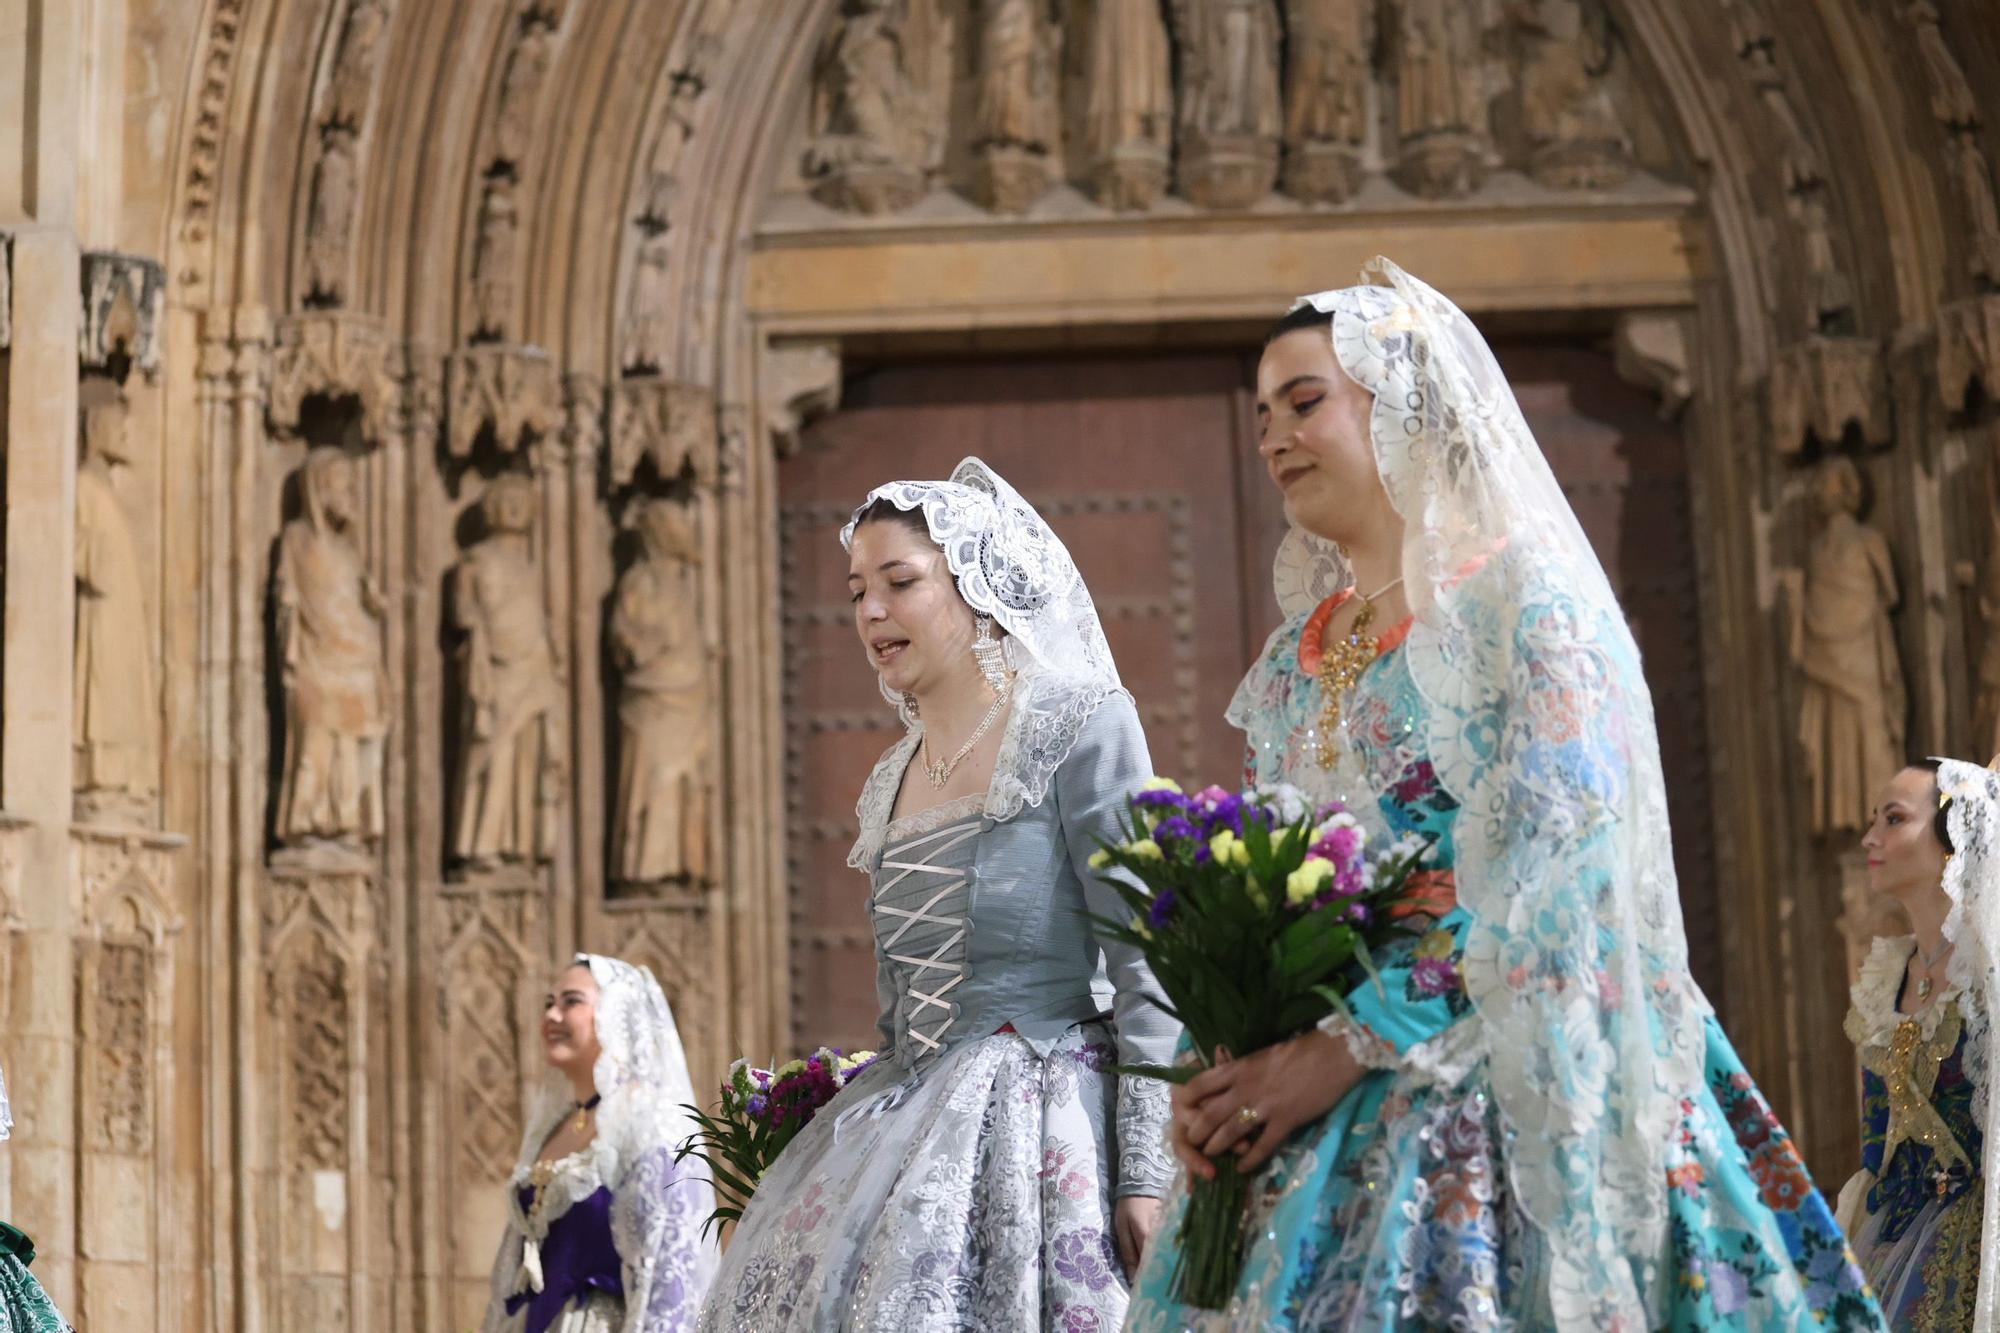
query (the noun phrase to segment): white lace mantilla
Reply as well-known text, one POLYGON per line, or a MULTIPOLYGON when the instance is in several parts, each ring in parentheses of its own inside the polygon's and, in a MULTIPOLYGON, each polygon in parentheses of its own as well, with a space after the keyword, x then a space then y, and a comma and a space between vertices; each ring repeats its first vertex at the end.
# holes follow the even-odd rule
MULTIPOLYGON (((979 806, 987 818, 1000 823, 1043 803, 1056 772, 1073 748, 1084 725, 1108 697, 1124 691, 1114 682, 1072 679, 1027 666, 1017 677, 1014 698, 988 790, 979 806)), ((856 809, 860 833, 847 858, 849 867, 871 873, 879 862, 904 777, 923 737, 922 721, 915 721, 908 732, 885 752, 864 784, 856 809)), ((963 816, 965 809, 958 801, 896 821, 898 837, 923 832, 963 816), (910 821, 937 820, 929 826, 905 827, 910 821)))

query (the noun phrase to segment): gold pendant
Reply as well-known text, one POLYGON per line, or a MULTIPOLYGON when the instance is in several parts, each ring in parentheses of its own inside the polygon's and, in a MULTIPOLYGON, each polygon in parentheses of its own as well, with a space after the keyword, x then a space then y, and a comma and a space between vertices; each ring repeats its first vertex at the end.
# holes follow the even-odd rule
POLYGON ((1318 761, 1322 769, 1332 769, 1337 757, 1337 735, 1343 719, 1344 694, 1353 687, 1379 654, 1379 640, 1367 632, 1372 626, 1375 608, 1372 601, 1364 599, 1343 641, 1333 649, 1322 648, 1320 678, 1324 695, 1323 709, 1321 717, 1318 761))
POLYGON ((1927 976, 1922 976, 1918 979, 1916 995, 1919 1001, 1928 1000, 1933 988, 1933 981, 1927 976))

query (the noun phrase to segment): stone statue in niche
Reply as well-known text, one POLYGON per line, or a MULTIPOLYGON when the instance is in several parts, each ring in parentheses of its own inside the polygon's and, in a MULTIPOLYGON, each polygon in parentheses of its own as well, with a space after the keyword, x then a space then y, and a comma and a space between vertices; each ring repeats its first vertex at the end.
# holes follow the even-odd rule
POLYGON ((464 703, 460 735, 457 802, 451 850, 455 859, 475 869, 491 869, 506 863, 544 863, 554 858, 564 779, 561 734, 563 678, 531 548, 538 501, 532 480, 509 472, 491 481, 479 502, 486 532, 460 559, 453 576, 453 623, 461 637, 458 650, 464 703))
POLYGON ((1927 74, 1932 114, 1946 132, 1945 159, 1965 206, 1969 249, 1968 268, 1971 276, 1990 287, 2000 286, 2000 205, 1996 205, 1991 167, 1979 140, 1983 117, 1966 76, 1942 35, 1937 7, 1929 0, 1905 0, 1897 5, 1897 17, 1912 31, 1927 74))
POLYGON ((475 336, 484 339, 502 339, 514 306, 517 241, 517 218, 512 181, 500 175, 487 183, 480 210, 473 272, 475 336))
POLYGON ((1283 181, 1287 193, 1306 202, 1338 202, 1350 197, 1362 179, 1361 155, 1368 128, 1374 5, 1371 0, 1287 0, 1288 50, 1285 84, 1283 181))
POLYGON ((382 601, 368 579, 352 537, 359 512, 355 461, 337 448, 314 448, 298 475, 300 514, 285 525, 279 543, 274 592, 278 661, 285 699, 285 750, 275 832, 279 844, 299 850, 328 843, 358 846, 376 842, 384 831, 383 754, 390 723, 391 695, 383 657, 382 601))
POLYGON ((815 196, 831 207, 874 214, 905 208, 922 196, 942 165, 950 89, 952 25, 935 0, 842 0, 841 12, 820 53, 814 81, 810 142, 804 166, 815 196))
POLYGON ((315 167, 305 238, 306 275, 309 299, 316 305, 340 305, 344 300, 357 185, 356 134, 351 128, 331 124, 322 131, 322 150, 315 167))
POLYGON ((382 0, 356 0, 347 15, 332 79, 329 111, 332 122, 357 129, 365 114, 376 71, 379 50, 390 19, 389 10, 382 0))
POLYGON ((1269 194, 1276 181, 1283 120, 1279 62, 1280 32, 1275 0, 1176 0, 1173 7, 1181 61, 1180 132, 1180 177, 1182 190, 1194 203, 1213 208, 1244 208, 1269 194))
POLYGON ((1408 190, 1427 199, 1470 194, 1484 182, 1489 125, 1482 57, 1483 35, 1479 27, 1479 8, 1456 0, 1402 0, 1391 35, 1389 63, 1395 86, 1396 179, 1408 190))
POLYGON ((661 372, 670 340, 668 267, 671 254, 668 231, 662 230, 645 235, 639 246, 636 270, 632 278, 629 304, 623 321, 621 363, 627 373, 661 372))
POLYGON ((1094 7, 1089 36, 1085 140, 1091 189, 1099 203, 1122 212, 1151 208, 1165 192, 1174 115, 1170 38, 1157 0, 1099 0, 1094 7))
POLYGON ((1061 34, 1046 0, 982 0, 974 147, 980 162, 979 192, 983 203, 997 212, 1021 213, 1045 193, 1053 178, 1053 158, 1059 146, 1058 85, 1061 34))
POLYGON ((1900 597, 1887 538, 1859 518, 1865 498, 1863 476, 1851 458, 1835 454, 1821 463, 1812 480, 1812 496, 1820 527, 1808 549, 1800 595, 1794 609, 1790 652, 1805 681, 1799 731, 1810 795, 1810 825, 1815 834, 1845 834, 1867 827, 1873 795, 1903 764, 1907 711, 1904 677, 1890 616, 1900 597))
POLYGON ((1631 172, 1630 143, 1611 98, 1606 78, 1613 54, 1606 18, 1595 3, 1587 10, 1582 0, 1523 0, 1510 13, 1517 60, 1516 82, 1523 131, 1530 145, 1529 172, 1539 182, 1558 189, 1599 189, 1621 184, 1631 172))
POLYGON ((153 643, 145 596, 145 579, 130 521, 117 493, 116 473, 130 465, 126 403, 114 399, 85 409, 82 462, 76 480, 75 574, 76 586, 73 737, 76 817, 82 821, 151 824, 158 783, 159 749, 153 643))
POLYGON ((618 581, 609 627, 610 648, 619 676, 620 761, 612 849, 612 879, 629 885, 679 880, 701 882, 710 878, 709 822, 712 708, 708 692, 709 645, 702 626, 699 537, 688 506, 657 497, 641 502, 634 521, 642 555, 618 581))
POLYGON ((533 123, 542 84, 552 61, 554 42, 552 27, 541 21, 532 20, 524 24, 508 59, 500 90, 496 119, 495 152, 498 158, 511 164, 520 164, 532 138, 533 123))

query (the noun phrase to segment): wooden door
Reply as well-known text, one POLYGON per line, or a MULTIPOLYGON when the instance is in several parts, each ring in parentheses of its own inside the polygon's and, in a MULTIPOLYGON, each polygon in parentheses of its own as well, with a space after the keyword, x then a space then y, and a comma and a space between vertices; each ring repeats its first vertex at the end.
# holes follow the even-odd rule
MULTIPOLYGON (((1268 573, 1283 526, 1282 511, 1255 455, 1249 389, 1255 361, 1235 353, 897 364, 850 377, 841 411, 809 428, 803 449, 780 467, 786 760, 794 1035, 796 1046, 872 1044, 875 1003, 865 878, 844 865, 856 828, 852 806, 870 766, 900 733, 853 631, 838 529, 872 486, 894 478, 942 478, 962 456, 980 455, 1038 507, 1072 551, 1096 600, 1123 677, 1139 704, 1157 771, 1227 784, 1241 772, 1241 737, 1221 720, 1236 683, 1277 619, 1268 573)), ((1632 616, 1672 744, 1667 759, 1691 931, 1713 923, 1712 890, 1685 464, 1677 432, 1651 418, 1647 398, 1615 381, 1608 356, 1568 345, 1519 344, 1500 349, 1530 417, 1632 616)), ((1719 968, 1698 967, 1705 984, 1719 968)))

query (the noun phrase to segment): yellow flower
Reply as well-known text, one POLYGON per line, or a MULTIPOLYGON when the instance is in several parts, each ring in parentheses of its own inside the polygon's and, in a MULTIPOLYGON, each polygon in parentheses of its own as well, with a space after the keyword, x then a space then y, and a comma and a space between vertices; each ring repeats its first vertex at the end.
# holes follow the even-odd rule
POLYGON ((1449 958, 1453 951, 1456 941, 1452 931, 1445 929, 1435 929, 1424 935, 1417 945, 1414 953, 1416 958, 1449 958))
POLYGON ((1139 793, 1158 791, 1164 791, 1176 794, 1183 794, 1183 790, 1178 783, 1169 778, 1156 776, 1147 780, 1139 789, 1139 793))
POLYGON ((1149 838, 1134 841, 1126 846, 1124 850, 1136 859, 1158 861, 1164 860, 1164 854, 1156 842, 1149 838))
POLYGON ((793 1059, 773 1072, 773 1083, 777 1081, 804 1071, 806 1067, 806 1061, 802 1059, 793 1059))
POLYGON ((1314 898, 1334 876, 1335 868, 1331 862, 1322 857, 1308 856, 1299 868, 1289 874, 1286 887, 1287 901, 1294 905, 1304 904, 1314 898))
POLYGON ((1143 939, 1151 941, 1152 933, 1148 927, 1145 918, 1134 915, 1131 924, 1131 929, 1143 939))
POLYGON ((1112 862, 1111 855, 1108 849, 1101 849, 1089 855, 1088 864, 1092 869, 1101 870, 1108 868, 1112 862))
POLYGON ((1219 866, 1243 868, 1249 866, 1250 856, 1247 846, 1232 830, 1224 829, 1212 838, 1209 845, 1213 862, 1219 866))

